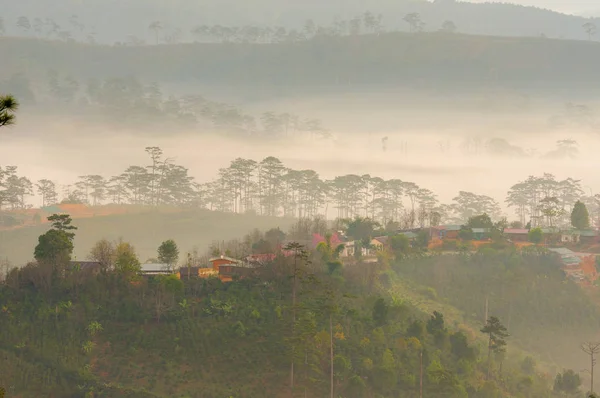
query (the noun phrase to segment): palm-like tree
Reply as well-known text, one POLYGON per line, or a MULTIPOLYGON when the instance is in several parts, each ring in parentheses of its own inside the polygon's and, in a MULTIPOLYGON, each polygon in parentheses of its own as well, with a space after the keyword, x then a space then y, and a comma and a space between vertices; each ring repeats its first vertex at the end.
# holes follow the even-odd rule
POLYGON ((163 28, 163 27, 160 21, 154 21, 152 22, 151 22, 148 28, 150 30, 155 32, 156 40, 156 44, 158 44, 159 40, 158 34, 163 28))
POLYGON ((582 26, 588 36, 588 39, 591 40, 593 35, 594 36, 597 32, 597 26, 592 22, 587 22, 582 26))
POLYGON ((11 125, 15 123, 15 117, 14 113, 18 108, 19 104, 17 100, 11 95, 6 95, 4 96, 0 95, 0 127, 11 125))

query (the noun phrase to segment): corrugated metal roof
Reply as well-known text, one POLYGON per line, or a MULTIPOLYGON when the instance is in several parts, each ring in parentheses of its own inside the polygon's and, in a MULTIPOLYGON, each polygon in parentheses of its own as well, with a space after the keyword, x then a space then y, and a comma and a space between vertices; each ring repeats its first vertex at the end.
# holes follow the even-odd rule
POLYGON ((503 232, 506 234, 516 234, 514 235, 521 234, 527 234, 530 232, 526 229, 509 228, 505 228, 503 232))
POLYGON ((472 228, 472 232, 475 233, 488 233, 490 230, 490 228, 472 228))
POLYGON ((218 260, 225 260, 236 263, 240 262, 241 261, 230 257, 225 256, 221 256, 219 257, 215 257, 210 259, 209 262, 211 262, 211 263, 218 260))
POLYGON ((441 226, 440 228, 447 231, 458 231, 460 230, 462 226, 460 225, 444 225, 446 226, 441 226))
POLYGON ((562 230, 561 233, 563 235, 580 235, 580 231, 576 230, 562 230))
POLYGON ((548 250, 556 253, 562 255, 567 255, 574 256, 575 254, 574 252, 569 249, 562 247, 558 247, 560 248, 549 248, 548 250))
POLYGON ((597 231, 593 230, 580 230, 580 235, 586 237, 595 237, 598 235, 597 231))
POLYGON ((160 263, 148 263, 146 264, 141 264, 141 271, 144 272, 160 272, 169 271, 169 267, 168 264, 160 263))

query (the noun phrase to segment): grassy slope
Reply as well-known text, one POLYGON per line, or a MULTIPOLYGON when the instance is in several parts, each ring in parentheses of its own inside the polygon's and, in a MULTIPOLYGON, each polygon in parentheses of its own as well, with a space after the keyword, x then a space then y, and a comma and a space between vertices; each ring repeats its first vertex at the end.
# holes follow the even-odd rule
POLYGON ((446 84, 454 87, 498 83, 546 87, 550 83, 554 87, 587 82, 598 74, 595 65, 600 64, 600 44, 592 42, 528 38, 508 38, 462 35, 389 33, 380 36, 370 35, 340 38, 320 38, 309 42, 274 44, 190 44, 137 47, 114 47, 44 41, 28 39, 0 38, 0 69, 8 76, 23 69, 25 63, 29 71, 43 77, 49 68, 81 78, 125 76, 134 75, 147 80, 179 82, 187 81, 213 85, 246 85, 259 87, 267 85, 284 89, 331 86, 342 89, 355 88, 365 85, 408 84, 420 84, 435 87, 446 84))
MULTIPOLYGON (((78 229, 75 241, 75 256, 79 259, 84 259, 94 243, 102 238, 113 239, 123 238, 134 245, 142 261, 155 256, 157 247, 166 239, 173 239, 178 243, 183 259, 184 252, 196 248, 202 253, 213 242, 242 236, 256 228, 264 231, 274 227, 280 227, 285 232, 294 221, 290 219, 249 215, 241 215, 200 210, 189 210, 180 212, 155 212, 151 211, 140 213, 75 219, 73 223, 78 229)), ((48 229, 46 225, 0 232, 0 258, 7 257, 13 264, 22 264, 32 258, 38 236, 42 234, 48 229)))
MULTIPOLYGON (((443 313, 446 320, 451 327, 465 331, 467 335, 474 339, 481 352, 485 352, 487 348, 487 337, 479 332, 483 324, 472 317, 467 316, 464 311, 449 303, 447 297, 433 299, 427 287, 405 279, 398 278, 389 292, 394 297, 396 297, 429 315, 435 311, 443 313)), ((524 347, 521 341, 513 339, 510 343, 511 347, 510 360, 514 362, 527 356, 535 358, 540 366, 540 370, 552 373, 558 372, 562 370, 559 364, 550 362, 542 353, 524 347)))
POLYGON ((561 270, 551 263, 528 262, 520 265, 499 265, 491 259, 483 265, 476 262, 456 263, 444 263, 442 257, 433 260, 400 267, 400 280, 396 286, 394 294, 427 312, 437 308, 443 312, 451 323, 465 326, 477 334, 483 322, 485 296, 489 296, 489 312, 505 322, 512 317, 510 348, 522 353, 528 352, 547 365, 546 369, 559 371, 561 366, 577 368, 584 359, 578 349, 580 342, 595 338, 600 317, 600 308, 590 300, 589 295, 573 282, 566 280, 561 270), (516 279, 502 281, 502 274, 516 279))

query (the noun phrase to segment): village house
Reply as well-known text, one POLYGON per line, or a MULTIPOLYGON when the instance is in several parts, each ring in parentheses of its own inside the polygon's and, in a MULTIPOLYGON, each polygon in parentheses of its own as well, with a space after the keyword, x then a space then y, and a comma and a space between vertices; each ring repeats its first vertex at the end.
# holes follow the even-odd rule
POLYGON ((578 243, 580 239, 580 231, 576 230, 564 230, 560 232, 560 238, 562 243, 578 243))
POLYGON ((439 240, 440 239, 458 239, 461 228, 461 225, 446 225, 444 226, 439 226, 434 228, 438 231, 439 240))
POLYGON ((212 258, 209 261, 210 267, 201 269, 199 269, 199 275, 202 278, 217 277, 223 282, 229 282, 237 278, 247 277, 253 274, 256 270, 256 268, 251 266, 248 262, 221 255, 223 256, 212 258))
POLYGON ((528 240, 528 236, 529 232, 527 229, 505 228, 503 232, 504 236, 513 242, 527 242, 528 240))
POLYGON ((556 243, 561 242, 561 236, 559 228, 555 227, 544 227, 542 228, 541 228, 544 239, 544 244, 556 243))
POLYGON ((221 255, 220 257, 216 257, 209 259, 209 263, 211 268, 216 271, 219 271, 219 268, 224 265, 239 265, 243 262, 242 261, 229 257, 221 255))
POLYGON ((356 255, 356 251, 359 247, 361 251, 361 256, 364 257, 369 255, 369 251, 360 244, 360 241, 350 241, 348 242, 344 242, 344 248, 340 254, 340 257, 348 258, 355 257, 356 255))
POLYGON ((445 230, 443 226, 433 226, 429 228, 429 236, 430 240, 435 241, 444 239, 443 238, 443 231, 445 230))
POLYGON ((230 282, 237 279, 241 279, 254 276, 257 271, 257 269, 253 267, 236 265, 220 265, 219 268, 219 277, 222 282, 230 282))
POLYGON ((207 269, 208 271, 212 271, 212 268, 209 268, 197 266, 183 266, 185 267, 181 267, 179 271, 180 279, 193 279, 202 278, 204 273, 205 273, 207 269))
POLYGON ((377 237, 371 239, 370 244, 371 249, 374 253, 383 251, 387 245, 388 237, 377 237))
POLYGON ((168 264, 160 263, 147 263, 145 264, 141 264, 140 269, 141 267, 140 275, 145 278, 164 275, 170 275, 175 274, 180 279, 180 273, 174 273, 171 268, 168 264))
POLYGON ((598 238, 598 233, 596 230, 588 229, 586 230, 580 230, 580 235, 579 239, 582 244, 594 244, 598 243, 599 239, 598 238))

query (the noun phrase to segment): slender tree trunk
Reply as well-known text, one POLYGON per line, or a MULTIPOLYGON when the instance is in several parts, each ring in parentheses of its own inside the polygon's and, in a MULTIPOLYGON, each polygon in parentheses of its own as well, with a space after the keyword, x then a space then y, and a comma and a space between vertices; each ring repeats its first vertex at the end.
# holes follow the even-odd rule
POLYGON ((293 354, 294 348, 293 346, 292 348, 292 357, 290 373, 290 396, 293 397, 294 395, 294 361, 293 357, 294 353, 293 354))
POLYGON ((423 352, 421 348, 420 355, 420 394, 420 398, 423 398, 423 352))
POLYGON ((306 348, 305 353, 305 377, 304 394, 304 398, 307 398, 307 385, 306 385, 308 382, 308 352, 306 348))
POLYGON ((488 363, 487 376, 487 380, 491 379, 490 378, 491 368, 491 351, 492 353, 491 344, 491 333, 490 336, 488 344, 488 363))
POLYGON ((332 314, 330 313, 329 325, 330 327, 330 398, 334 398, 334 366, 333 357, 334 353, 333 344, 333 325, 332 314))
POLYGON ((485 304, 485 314, 484 323, 487 323, 488 319, 489 300, 489 297, 486 293, 485 304))
POLYGON ((510 329, 512 314, 513 301, 511 299, 509 306, 509 310, 507 324, 507 330, 511 330, 510 329))
POLYGON ((503 364, 503 360, 501 360, 499 366, 499 374, 500 380, 502 380, 503 364))
POLYGON ((191 257, 190 253, 187 254, 188 276, 188 281, 192 280, 191 279, 191 257))
MULTIPOLYGON (((294 259, 293 275, 292 298, 292 341, 295 337, 295 333, 296 311, 296 285, 297 263, 297 254, 294 259)), ((296 346, 292 345, 292 355, 290 373, 290 381, 291 395, 293 398, 294 392, 294 359, 295 347, 296 346)))
POLYGON ((594 353, 592 351, 591 356, 591 381, 590 392, 593 393, 594 391, 594 367, 596 362, 594 357, 594 353))

